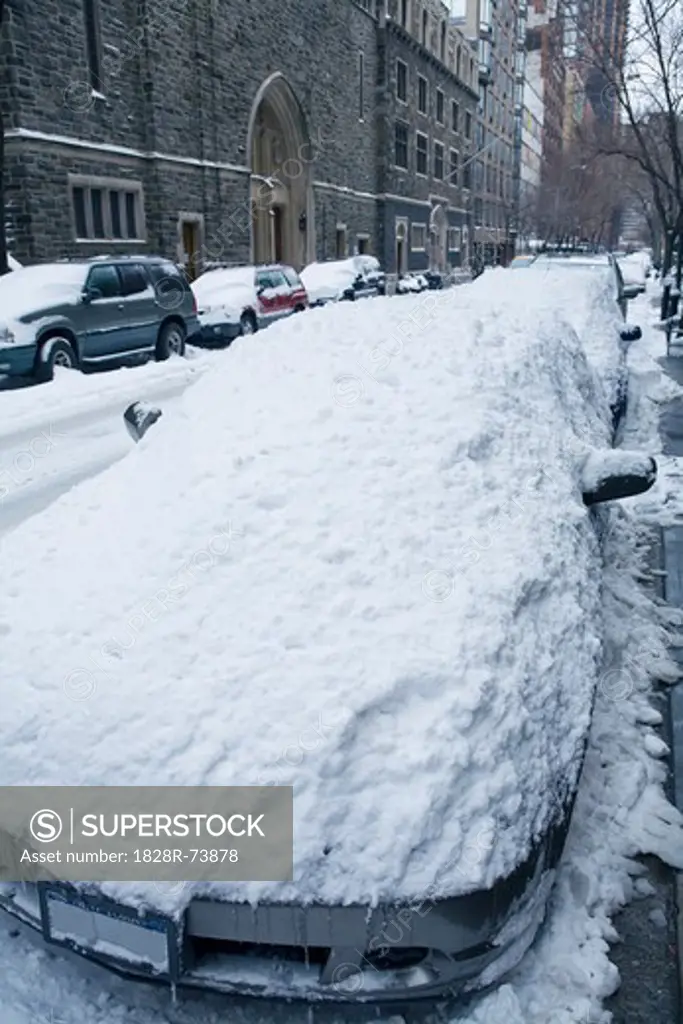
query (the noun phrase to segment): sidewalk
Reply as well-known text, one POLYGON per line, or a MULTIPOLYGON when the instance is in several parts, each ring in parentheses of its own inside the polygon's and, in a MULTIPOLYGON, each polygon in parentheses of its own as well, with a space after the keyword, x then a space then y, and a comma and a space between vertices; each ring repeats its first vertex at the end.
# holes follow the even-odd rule
MULTIPOLYGON (((662 532, 662 557, 664 573, 663 595, 668 603, 677 608, 683 608, 683 526, 666 526, 662 532)), ((683 811, 683 682, 671 687, 669 696, 671 763, 671 798, 679 810, 683 811)), ((674 399, 664 409, 660 422, 660 432, 663 454, 683 458, 683 399, 674 399)), ((683 993, 683 873, 675 872, 675 892, 680 993, 683 993)), ((683 358, 679 356, 668 356, 660 360, 663 369, 677 383, 683 386, 683 358)), ((683 648, 674 648, 671 653, 683 667, 683 648)))

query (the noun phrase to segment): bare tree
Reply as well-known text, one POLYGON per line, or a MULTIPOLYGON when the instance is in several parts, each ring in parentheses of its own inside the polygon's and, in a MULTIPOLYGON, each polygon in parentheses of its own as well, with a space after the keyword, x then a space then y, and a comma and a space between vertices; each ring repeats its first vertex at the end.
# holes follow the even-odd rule
MULTIPOLYGON (((658 220, 664 242, 662 269, 665 275, 671 270, 675 245, 679 248, 676 275, 677 292, 680 292, 683 254, 683 134, 681 124, 683 113, 683 7, 679 0, 632 0, 629 25, 624 52, 617 52, 588 25, 581 24, 579 14, 575 15, 579 51, 586 79, 596 72, 604 84, 602 92, 603 114, 614 108, 620 112, 621 125, 600 116, 591 134, 596 153, 620 157, 643 173, 638 190, 646 199, 651 215, 658 220)), ((668 315, 663 306, 662 316, 668 315)))

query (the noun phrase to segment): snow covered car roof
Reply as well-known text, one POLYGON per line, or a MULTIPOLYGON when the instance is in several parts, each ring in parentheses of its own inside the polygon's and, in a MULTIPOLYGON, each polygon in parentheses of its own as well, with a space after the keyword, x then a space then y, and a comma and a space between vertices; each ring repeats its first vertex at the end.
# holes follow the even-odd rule
MULTIPOLYGON (((564 314, 575 278, 567 274, 553 296, 534 277, 499 270, 467 287, 417 297, 322 309, 276 324, 259 346, 237 340, 227 358, 186 392, 180 412, 164 416, 129 456, 17 528, 5 545, 0 617, 4 638, 1 730, 4 784, 294 784, 295 882, 212 885, 216 897, 336 903, 470 892, 517 867, 576 785, 600 657, 598 547, 590 515, 582 502, 576 467, 578 453, 610 443, 609 413, 579 338, 564 314)), ((140 892, 152 907, 164 899, 155 886, 107 884, 102 889, 124 900, 140 892)), ((176 899, 187 902, 196 890, 187 885, 176 899)))

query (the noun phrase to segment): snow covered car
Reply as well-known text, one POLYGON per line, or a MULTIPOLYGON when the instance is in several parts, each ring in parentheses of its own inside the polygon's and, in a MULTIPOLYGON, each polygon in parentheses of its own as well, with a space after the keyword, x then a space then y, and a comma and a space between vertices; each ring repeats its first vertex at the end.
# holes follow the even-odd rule
MULTIPOLYGON (((111 882, 58 885, 46 874, 32 882, 0 884, 0 905, 48 940, 120 972, 177 985, 273 998, 392 1004, 443 998, 493 984, 520 961, 542 922, 576 794, 603 656, 601 541, 613 500, 650 487, 656 468, 649 457, 612 451, 608 391, 586 356, 584 340, 562 311, 584 294, 569 274, 539 291, 537 278, 498 270, 470 285, 430 295, 427 321, 406 319, 404 303, 345 304, 274 324, 265 347, 237 339, 230 362, 213 367, 184 394, 180 408, 160 417, 144 407, 126 420, 139 444, 124 458, 16 528, 4 556, 0 616, 4 636, 0 745, 4 786, 291 785, 294 791, 295 869, 291 881, 170 884, 111 882)), ((584 326, 610 347, 599 310, 584 326)))
POLYGON ((0 376, 20 378, 31 377, 40 383, 52 380, 56 366, 66 369, 113 365, 154 357, 159 362, 184 353, 186 340, 197 331, 196 305, 188 284, 177 266, 163 257, 141 256, 104 256, 33 265, 17 269, 0 278, 0 376))
POLYGON ((279 264, 255 267, 217 268, 207 271, 190 285, 197 301, 200 334, 192 340, 205 345, 214 346, 228 344, 240 335, 253 333, 286 316, 305 310, 309 303, 307 292, 297 272, 291 267, 279 264))
POLYGON ((420 293, 429 289, 429 284, 425 276, 421 274, 406 273, 400 276, 397 281, 396 288, 397 294, 403 294, 420 293))
POLYGON ((634 291, 637 287, 639 293, 645 292, 646 288, 646 281, 651 272, 651 260, 649 254, 643 251, 626 254, 616 259, 626 286, 633 286, 634 291))
POLYGON ((627 357, 629 346, 640 338, 642 333, 639 326, 625 322, 629 302, 639 291, 624 281, 616 259, 611 254, 588 254, 584 255, 540 255, 522 269, 544 277, 543 287, 560 302, 563 295, 568 297, 562 310, 584 341, 591 360, 608 389, 615 434, 627 410, 629 377, 627 357), (559 287, 558 275, 562 276, 570 273, 576 285, 568 291, 559 287))
POLYGON ((361 298, 376 297, 385 293, 385 275, 381 272, 378 260, 374 257, 367 255, 358 255, 342 260, 319 261, 308 265, 302 272, 301 276, 308 293, 312 307, 340 301, 354 301, 361 298))

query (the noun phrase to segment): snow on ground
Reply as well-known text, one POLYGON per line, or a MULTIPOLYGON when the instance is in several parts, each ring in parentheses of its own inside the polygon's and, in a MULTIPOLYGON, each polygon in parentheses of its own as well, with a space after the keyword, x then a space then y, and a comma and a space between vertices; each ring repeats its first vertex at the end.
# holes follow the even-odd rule
MULTIPOLYGON (((505 985, 465 1013, 452 1016, 461 1024, 602 1024, 610 1018, 601 1009, 601 1002, 618 984, 616 970, 609 961, 609 941, 616 937, 609 917, 632 896, 642 871, 633 858, 639 851, 652 851, 679 865, 683 841, 680 816, 663 800, 661 784, 666 770, 661 762, 662 748, 652 732, 658 717, 648 702, 653 677, 671 676, 673 667, 666 654, 666 618, 644 591, 646 533, 631 511, 642 498, 624 502, 624 512, 614 517, 607 542, 609 568, 606 581, 605 614, 611 657, 600 680, 591 739, 569 840, 554 893, 548 923, 531 951, 505 985)), ((87 981, 78 967, 35 950, 21 937, 9 938, 9 926, 0 921, 0 1018, 3 1024, 213 1024, 229 1020, 231 1024, 280 1024, 280 1020, 305 1021, 305 1014, 294 1007, 277 1010, 257 1004, 249 1010, 231 1000, 223 1011, 213 1010, 209 1001, 165 1009, 163 998, 136 984, 111 990, 102 980, 87 981)), ((672 393, 655 364, 658 341, 649 331, 633 348, 630 361, 636 372, 637 401, 632 402, 623 444, 658 451, 656 428, 659 403, 672 393)), ((357 384, 346 380, 338 395, 357 394, 357 384)))
POLYGON ((44 385, 0 392, 0 536, 45 508, 78 483, 102 471, 130 451, 131 441, 123 423, 123 412, 130 402, 141 397, 160 402, 170 411, 182 393, 225 353, 207 354, 194 349, 187 360, 173 359, 163 364, 149 363, 144 366, 85 375, 71 371, 58 371, 54 381, 44 385))
POLYGON ((178 393, 227 355, 224 351, 208 352, 188 346, 186 359, 175 358, 159 363, 151 361, 143 365, 98 373, 83 374, 72 370, 56 371, 55 380, 49 383, 11 390, 0 390, 0 444, 5 455, 11 446, 14 435, 30 434, 33 430, 40 432, 48 425, 100 413, 106 408, 124 407, 136 399, 156 399, 177 388, 178 393))
MULTIPOLYGON (((629 319, 643 327, 643 339, 631 347, 629 358, 631 381, 629 402, 631 411, 622 439, 622 446, 631 449, 641 448, 648 437, 653 438, 650 447, 653 454, 657 453, 658 479, 653 489, 634 501, 633 506, 641 519, 664 526, 680 524, 683 513, 683 457, 662 454, 657 428, 663 405, 675 399, 683 399, 683 388, 664 372, 659 360, 666 358, 666 335, 652 325, 659 320, 660 286, 648 281, 648 291, 631 304, 629 319)), ((672 347, 672 353, 679 351, 672 347)))

